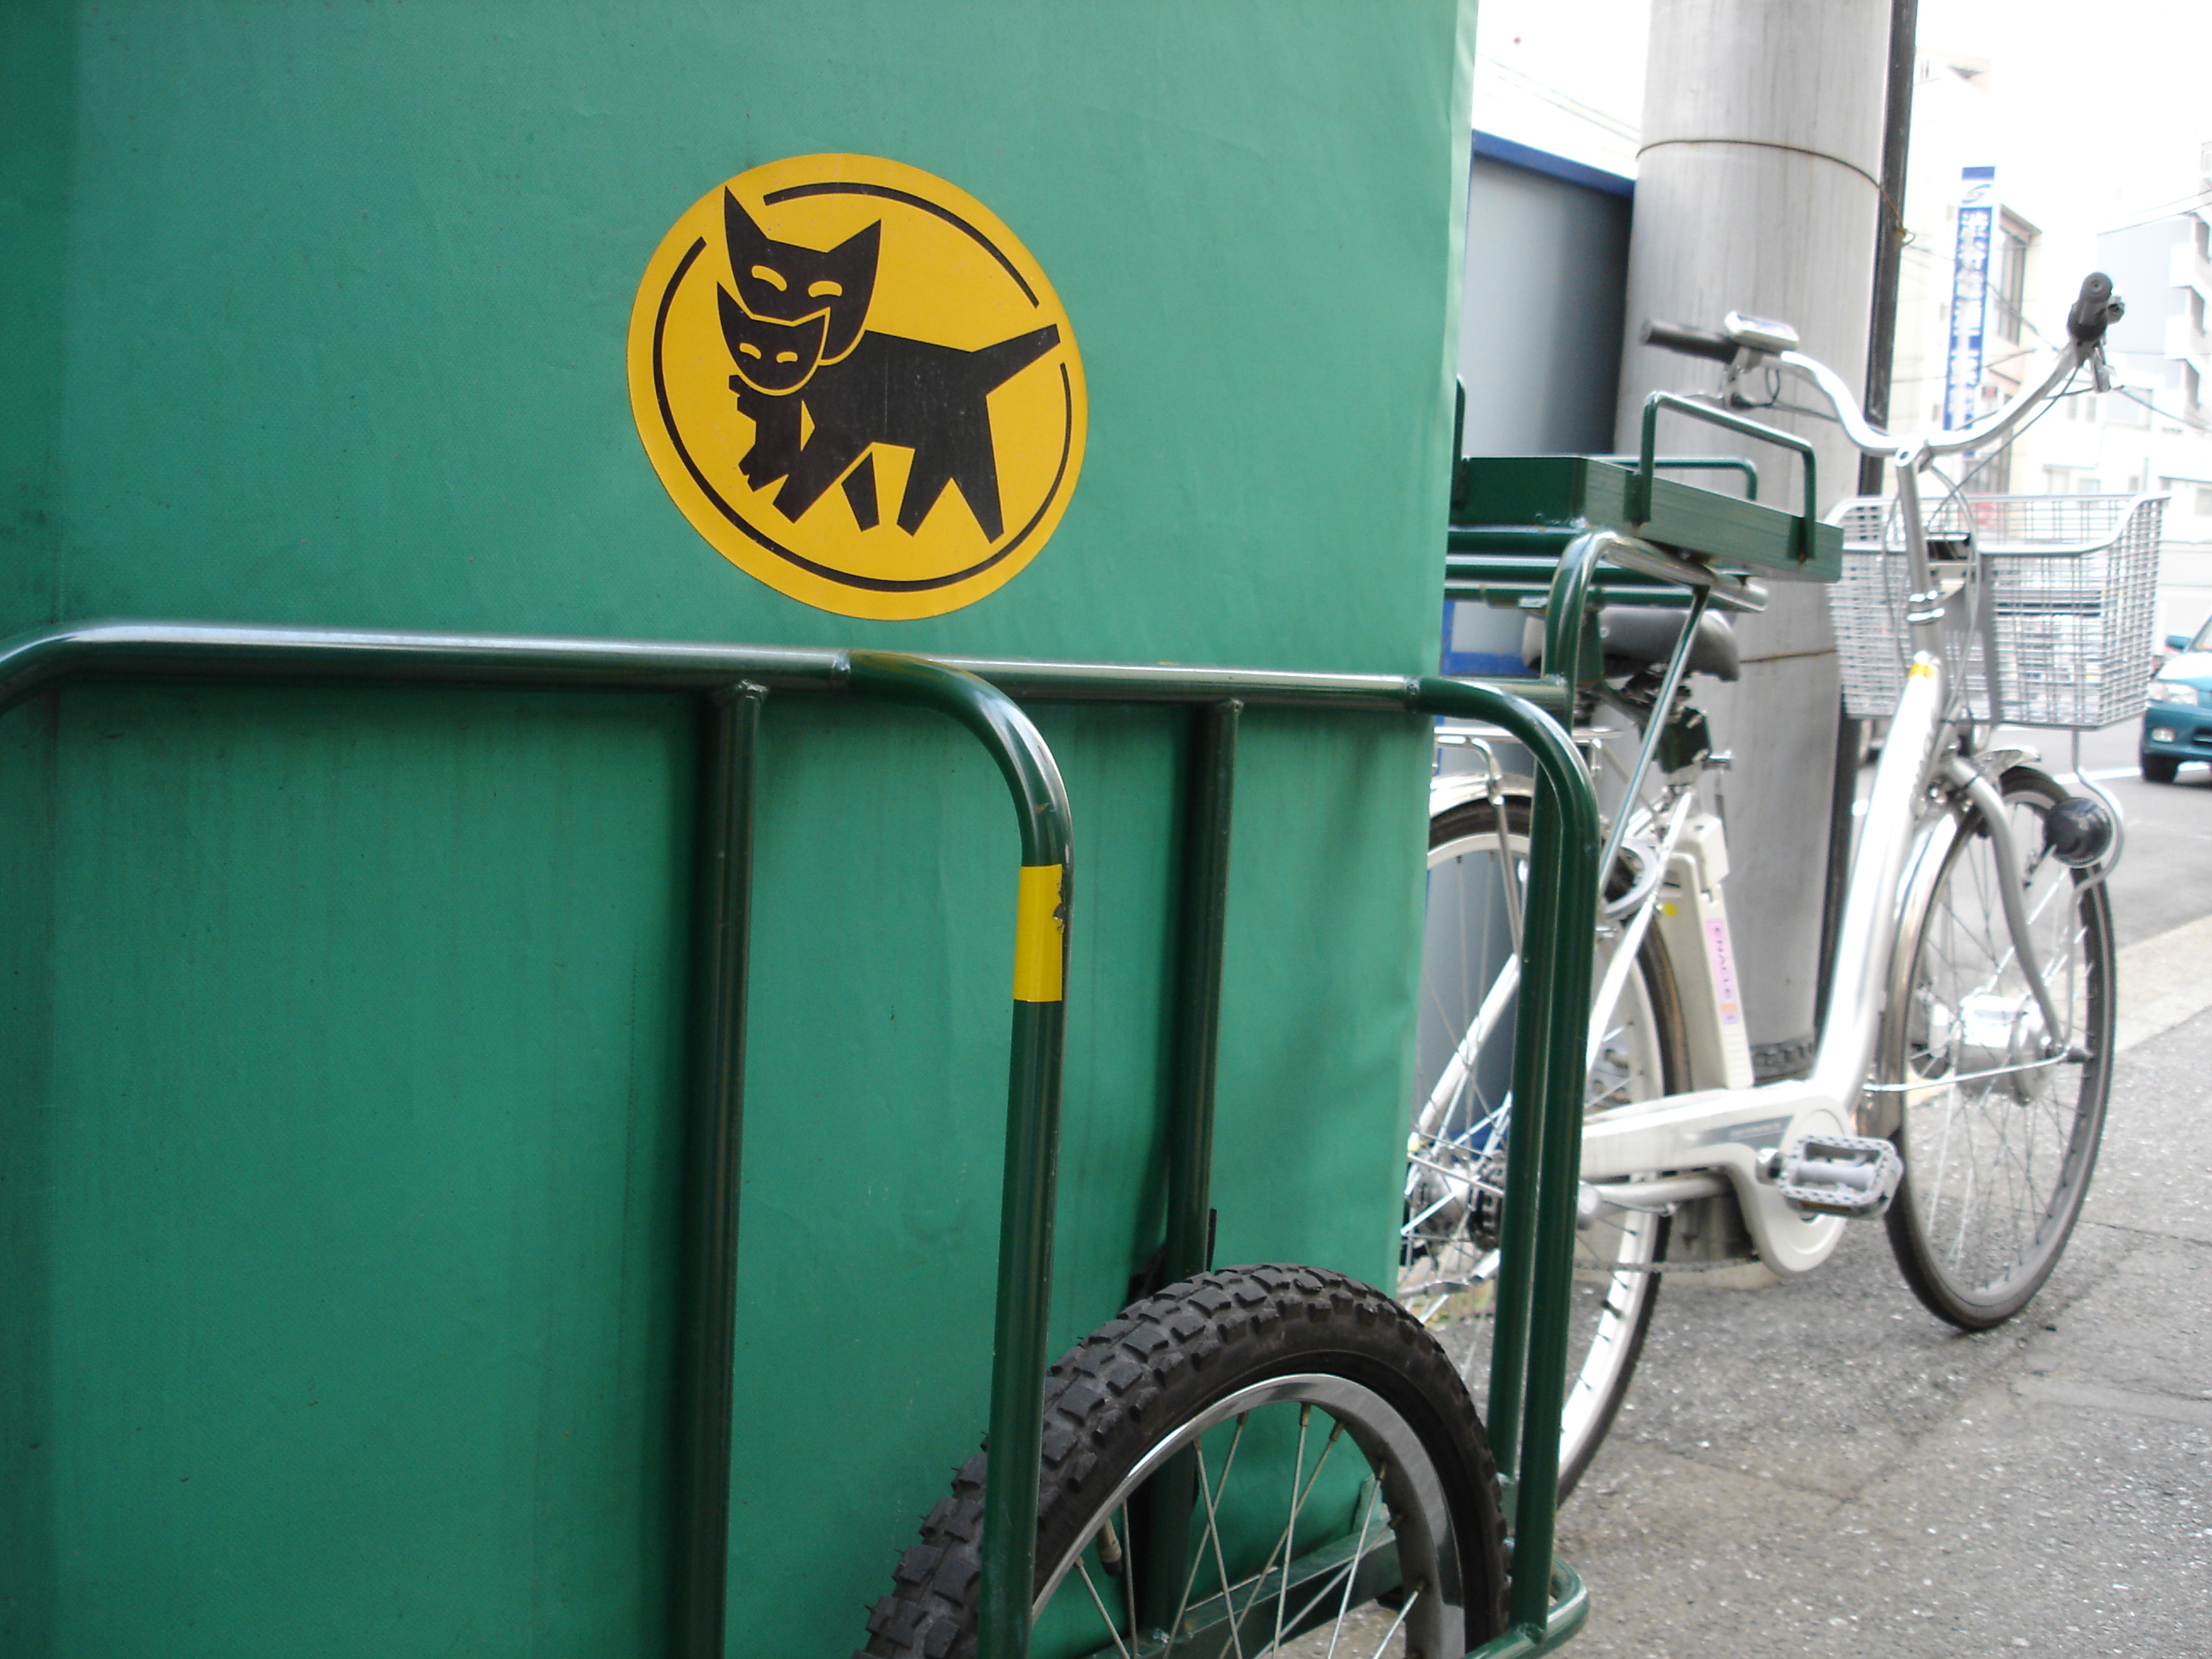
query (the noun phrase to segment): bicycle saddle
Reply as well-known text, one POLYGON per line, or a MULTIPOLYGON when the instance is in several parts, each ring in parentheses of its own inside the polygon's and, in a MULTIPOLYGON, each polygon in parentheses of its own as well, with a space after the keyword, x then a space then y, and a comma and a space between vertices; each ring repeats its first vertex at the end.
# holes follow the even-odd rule
MULTIPOLYGON (((1611 606, 1599 612, 1598 623, 1607 676, 1663 667, 1671 656, 1688 613, 1664 607, 1611 606)), ((1732 683, 1739 678, 1741 659, 1732 629, 1723 616, 1709 611, 1701 618, 1686 660, 1688 672, 1709 674, 1732 683)), ((1522 654, 1531 671, 1540 672, 1544 630, 1542 622, 1532 617, 1524 625, 1522 654)))

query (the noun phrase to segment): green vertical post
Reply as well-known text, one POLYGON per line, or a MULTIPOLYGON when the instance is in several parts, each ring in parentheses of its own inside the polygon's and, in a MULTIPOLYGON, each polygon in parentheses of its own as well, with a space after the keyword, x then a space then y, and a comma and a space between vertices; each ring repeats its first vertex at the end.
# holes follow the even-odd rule
POLYGON ((1203 704, 1191 711, 1184 795, 1174 1085, 1170 1121, 1164 1277, 1170 1283, 1210 1268, 1211 1181, 1216 1079, 1234 792, 1241 701, 1203 704))
MULTIPOLYGON (((1506 1197, 1497 1335, 1494 1341, 1491 1434, 1516 1449, 1517 1471, 1510 1620, 1533 1641, 1542 1637, 1549 1614, 1561 1413, 1564 1397, 1575 1216, 1600 837, 1597 809, 1583 767, 1565 733, 1530 704, 1490 688, 1431 678, 1419 682, 1414 706, 1425 712, 1474 715, 1504 726, 1530 750, 1539 772, 1516 1033, 1514 1156, 1506 1197), (1515 1372, 1500 1403, 1500 1368, 1515 1372)), ((1590 558, 1563 560, 1549 629, 1555 642, 1564 628, 1577 628, 1590 558), (1560 599, 1571 601, 1571 619, 1560 615, 1560 599)))
POLYGON ((1545 612, 1544 678, 1561 684, 1568 702, 1563 723, 1572 726, 1574 694, 1583 675, 1582 656, 1585 640, 1584 620, 1603 537, 1588 534, 1576 538, 1559 555, 1545 612))
MULTIPOLYGON (((1163 1278, 1170 1284, 1211 1267, 1211 1179, 1220 1006, 1237 738, 1243 702, 1233 700, 1201 704, 1190 711, 1182 803, 1182 874, 1172 1090, 1168 1113, 1167 1216, 1163 1278)), ((1152 1480, 1146 1498, 1150 1522, 1139 1570, 1146 1627, 1172 1634, 1189 1547, 1191 1510, 1196 1491, 1195 1453, 1172 1458, 1152 1480)))
POLYGON ((1021 831, 1022 862, 1018 900, 1012 1036, 989 1424, 990 1460, 985 1486, 978 1659, 1026 1659, 1035 1572, 1036 1538, 1065 1021, 1065 981, 1072 884, 1072 818, 1057 765, 1041 735, 1010 697, 976 676, 921 659, 873 652, 850 653, 848 684, 859 695, 936 708, 967 726, 994 755, 1013 796, 1021 831))
POLYGON ((738 1228, 756 749, 763 688, 744 682, 709 694, 702 702, 695 890, 693 1055, 684 1167, 684 1213, 674 1455, 669 1650, 672 1659, 721 1659, 725 1650, 738 1228))
POLYGON ((1534 1176, 1530 1231, 1512 1236, 1528 1245, 1522 1279, 1534 1316, 1526 1323, 1526 1396, 1522 1410, 1511 1616, 1515 1624, 1541 1628, 1548 1612, 1568 1333, 1589 1007, 1591 949, 1596 919, 1596 811, 1586 782, 1540 770, 1516 1062, 1516 1099, 1534 1104, 1545 1125, 1532 1168, 1524 1162, 1518 1174, 1534 1176), (1544 1059, 1524 1068, 1520 1057, 1533 1049, 1544 1059))
MULTIPOLYGON (((1515 1112, 1512 1167, 1528 1176, 1509 1182, 1502 1222, 1504 1258, 1499 1276, 1488 1402, 1490 1437, 1502 1481, 1510 1497, 1526 1485, 1523 1419, 1533 1416, 1525 1394, 1532 1310, 1538 1304, 1533 1274, 1522 1269, 1534 1238, 1538 1182, 1548 1129, 1548 1115, 1537 1109, 1515 1112)), ((1551 901, 1562 876, 1548 824, 1556 821, 1557 796, 1540 766, 1532 843, 1512 1087, 1516 1103, 1542 1102, 1552 1086, 1544 1042, 1529 1035, 1543 1028, 1538 939, 1556 937, 1556 908, 1551 901)), ((1599 537, 1581 536, 1560 554, 1546 614, 1545 678, 1563 686, 1571 715, 1573 694, 1580 676, 1586 600, 1598 557, 1599 537)))

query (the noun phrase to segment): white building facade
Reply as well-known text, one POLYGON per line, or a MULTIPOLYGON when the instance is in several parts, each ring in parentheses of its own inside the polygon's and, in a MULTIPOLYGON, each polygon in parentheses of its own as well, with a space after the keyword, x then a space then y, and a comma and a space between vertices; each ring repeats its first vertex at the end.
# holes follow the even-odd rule
POLYGON ((2088 269, 2107 270, 2128 310, 2106 342, 2115 386, 2100 395, 2085 380, 2019 435, 2008 450, 1975 459, 1971 493, 2167 494, 2167 543, 2212 544, 2212 349, 2206 316, 2212 305, 2212 143, 2198 149, 2196 195, 2135 222, 2111 228, 2085 222, 2080 205, 2039 189, 2030 171, 2007 169, 2003 124, 1988 118, 1988 61, 1930 52, 1922 56, 1916 95, 1891 420, 1898 427, 1945 425, 1947 394, 1960 365, 1954 320, 1970 329, 1969 306, 1984 307, 1980 374, 1965 404, 1984 415, 2048 370, 2063 338, 2063 317, 2088 269), (1993 170, 1994 211, 1988 240, 1985 303, 1959 275, 1960 210, 1973 199, 1984 170, 1993 170))

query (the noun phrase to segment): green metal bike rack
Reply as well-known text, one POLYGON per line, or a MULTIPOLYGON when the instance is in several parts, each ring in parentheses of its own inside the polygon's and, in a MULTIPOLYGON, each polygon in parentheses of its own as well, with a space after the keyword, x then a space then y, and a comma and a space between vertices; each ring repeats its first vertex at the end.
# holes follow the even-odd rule
POLYGON ((1534 701, 1488 685, 1442 678, 916 657, 904 654, 570 638, 354 631, 128 621, 56 627, 0 644, 0 714, 63 682, 95 677, 528 686, 689 694, 702 704, 700 829, 693 879, 697 905, 677 1401, 670 1450, 678 1474, 669 1650, 675 1659, 716 1659, 724 1651, 735 1275, 755 745, 762 702, 775 692, 831 693, 928 706, 968 726, 998 762, 1018 810, 1022 858, 989 1433, 1000 1475, 987 1488, 981 1651, 985 1659, 1022 1659, 1027 1651, 1065 1018, 1062 1000, 1073 823, 1055 761, 1014 699, 1182 706, 1193 724, 1185 793, 1166 1272, 1175 1278, 1204 1267, 1236 732, 1241 708, 1261 704, 1378 714, 1472 717, 1500 724, 1532 750, 1540 778, 1516 1078, 1517 1097, 1542 1104, 1523 1132, 1535 1180, 1514 1182, 1509 1200, 1500 1351, 1528 1364, 1500 1394, 1520 1407, 1500 1437, 1501 1467, 1519 1463, 1510 1630, 1479 1650, 1485 1659, 1540 1651, 1571 1636, 1588 1612, 1580 1579, 1553 1558, 1553 1528, 1580 1132, 1579 1077, 1590 963, 1578 942, 1594 927, 1598 818, 1586 775, 1565 735, 1534 701))

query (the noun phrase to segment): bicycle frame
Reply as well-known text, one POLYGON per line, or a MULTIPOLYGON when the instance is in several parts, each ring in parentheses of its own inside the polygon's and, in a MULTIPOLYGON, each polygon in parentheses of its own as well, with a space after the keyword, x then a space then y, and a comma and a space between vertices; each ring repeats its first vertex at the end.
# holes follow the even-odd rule
POLYGON ((1898 898, 1922 830, 1917 807, 1942 731, 1945 685, 1940 659, 1916 659, 1876 775, 1839 927, 1826 1018, 1811 1076, 1745 1089, 1717 1088, 1593 1114, 1584 1124, 1583 1175, 1607 1201, 1644 1206, 1735 1193, 1762 1261, 1785 1275, 1808 1271, 1827 1257, 1842 1235, 1843 1217, 1805 1214, 1789 1202, 1771 1177, 1771 1152, 1804 1135, 1869 1133, 1858 1115, 1863 1086, 1872 1064, 1899 933, 1898 898), (1629 1186, 1629 1178, 1655 1170, 1686 1172, 1629 1186))
MULTIPOLYGON (((1809 1076, 1750 1088, 1715 1087, 1594 1113, 1584 1121, 1583 1175, 1601 1203, 1641 1209, 1734 1193, 1761 1261, 1784 1276, 1809 1271, 1826 1258, 1841 1237, 1844 1217, 1800 1210, 1773 1177, 1781 1150, 1808 1135, 1884 1135, 1894 1127, 1895 1096, 1867 1091, 1891 989, 1901 981, 1904 911, 1930 852, 1940 854, 1964 803, 1978 813, 2004 864, 2014 860, 2009 833, 1996 789, 1970 763, 1948 752, 1955 724, 1940 627, 1947 599, 1934 578, 1917 477, 1935 455, 1973 448, 2002 436, 2083 365, 2100 363, 2094 345, 2071 342, 2045 380, 1975 427, 1936 437, 1897 438, 1864 422, 1842 381, 1823 365, 1794 352, 1774 354, 1776 362, 1811 379, 1860 449, 1888 456, 1896 467, 1910 579, 1906 615, 1914 653, 1875 775, 1850 876, 1814 1063, 1809 1076), (1926 811, 1929 785, 1943 788, 1943 806, 1926 811)), ((2003 891, 2007 926, 2048 1032, 2072 1040, 2051 996, 2018 893, 2003 891)), ((1617 844, 1635 806, 1633 781, 1608 847, 1617 844)), ((1686 628, 1666 683, 1670 694, 1690 641, 1686 628)), ((1655 720, 1632 778, 1640 778, 1657 734, 1655 720)), ((1588 586, 1563 568, 1556 596, 1588 586)), ((1614 550, 1592 537, 1582 563, 1614 550)), ((1759 357, 1748 352, 1730 370, 1731 380, 1759 357)), ((1610 1012, 1601 995, 1594 1022, 1602 1026, 1610 1012)), ((1555 603, 1552 634, 1562 635, 1555 603)))

